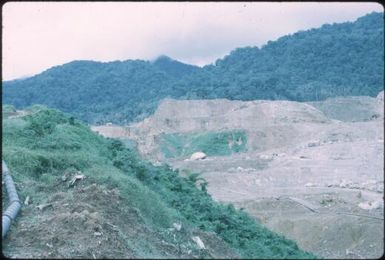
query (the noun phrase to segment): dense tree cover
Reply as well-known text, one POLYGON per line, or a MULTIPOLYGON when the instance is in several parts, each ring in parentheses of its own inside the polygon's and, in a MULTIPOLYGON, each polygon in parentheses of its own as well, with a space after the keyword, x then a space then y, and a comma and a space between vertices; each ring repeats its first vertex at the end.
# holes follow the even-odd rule
POLYGON ((118 61, 105 63, 90 61, 75 61, 49 69, 40 74, 24 80, 18 80, 3 83, 3 102, 12 104, 18 107, 24 107, 33 104, 43 104, 54 107, 73 114, 82 119, 89 122, 103 122, 110 120, 123 123, 129 121, 140 115, 140 119, 148 115, 149 111, 154 107, 153 101, 161 98, 159 89, 172 83, 176 79, 147 62, 136 60, 122 62, 118 61))
POLYGON ((296 33, 292 35, 285 36, 273 42, 269 42, 260 49, 255 47, 237 49, 223 59, 217 61, 215 66, 210 66, 206 69, 214 74, 217 81, 211 87, 217 86, 216 92, 230 99, 252 99, 256 97, 270 99, 286 99, 300 101, 319 100, 334 96, 363 95, 375 96, 384 87, 384 31, 383 14, 375 13, 360 18, 355 22, 329 25, 327 24, 318 29, 313 29, 296 33), (243 91, 226 92, 233 90, 236 86, 243 91))
POLYGON ((376 96, 384 87, 384 26, 383 13, 371 13, 352 22, 336 24, 325 24, 321 28, 302 31, 282 37, 275 41, 270 41, 262 47, 249 47, 236 49, 222 59, 217 60, 214 64, 201 68, 181 63, 164 56, 153 62, 137 60, 119 61, 105 63, 89 61, 76 61, 52 68, 36 76, 22 80, 3 82, 3 102, 20 108, 36 103, 45 104, 72 114, 90 123, 105 123, 109 121, 122 124, 142 119, 152 113, 160 100, 166 97, 186 99, 204 99, 221 98, 245 100, 262 99, 283 99, 297 101, 305 101, 322 100, 329 97, 356 95, 376 96))

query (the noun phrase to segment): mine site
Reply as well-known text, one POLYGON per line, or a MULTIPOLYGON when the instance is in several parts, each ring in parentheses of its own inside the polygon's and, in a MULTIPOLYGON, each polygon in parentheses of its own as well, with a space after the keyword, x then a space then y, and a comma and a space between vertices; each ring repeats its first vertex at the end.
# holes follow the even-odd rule
POLYGON ((382 255, 384 246, 384 113, 383 108, 384 94, 383 90, 376 98, 364 97, 344 97, 328 99, 324 101, 306 103, 283 101, 251 101, 247 102, 223 100, 163 101, 154 115, 138 123, 124 127, 109 125, 93 127, 92 129, 108 137, 120 138, 129 143, 134 143, 144 158, 151 160, 156 164, 166 163, 177 169, 200 173, 208 183, 208 191, 216 201, 235 203, 236 207, 247 212, 269 228, 298 242, 301 247, 325 258, 376 258, 382 255), (229 151, 228 155, 210 156, 201 150, 194 150, 196 143, 210 134, 214 134, 211 139, 222 136, 229 151), (244 147, 243 151, 237 152, 232 148, 237 144, 244 147), (235 137, 238 132, 244 133, 245 138, 235 137))
POLYGON ((18 259, 381 259, 384 254, 384 72, 384 6, 376 2, 94 2, 7 2, 2 7, 2 252, 3 258, 18 259))

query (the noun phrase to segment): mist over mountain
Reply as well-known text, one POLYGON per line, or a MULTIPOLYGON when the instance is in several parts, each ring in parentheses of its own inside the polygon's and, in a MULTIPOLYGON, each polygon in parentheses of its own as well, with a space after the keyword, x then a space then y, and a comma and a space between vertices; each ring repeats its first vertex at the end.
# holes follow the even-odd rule
POLYGON ((383 13, 371 13, 351 22, 336 24, 325 24, 320 28, 303 31, 282 37, 275 41, 270 41, 261 48, 255 47, 238 48, 222 59, 217 60, 214 65, 209 65, 202 68, 182 63, 162 55, 154 61, 133 60, 109 62, 75 61, 51 68, 30 78, 3 82, 3 102, 21 108, 34 104, 43 104, 72 114, 92 124, 111 122, 122 124, 140 120, 153 113, 159 101, 166 97, 182 99, 202 99, 225 98, 234 100, 279 99, 298 101, 312 101, 323 100, 329 97, 362 95, 375 96, 384 88, 384 22, 383 13))

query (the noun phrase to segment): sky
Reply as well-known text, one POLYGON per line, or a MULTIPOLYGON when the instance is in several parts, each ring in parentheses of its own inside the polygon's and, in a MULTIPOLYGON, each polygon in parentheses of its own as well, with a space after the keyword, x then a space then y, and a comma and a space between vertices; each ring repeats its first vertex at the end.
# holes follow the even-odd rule
POLYGON ((294 32, 318 27, 326 23, 353 21, 359 17, 374 11, 383 12, 383 6, 375 2, 337 2, 331 3, 315 2, 157 2, 9 2, 2 6, 2 79, 7 80, 34 75, 54 66, 63 64, 75 60, 83 60, 108 61, 134 59, 151 60, 162 54, 183 62, 200 66, 212 63, 228 54, 234 49, 239 47, 254 46, 261 47, 269 41, 294 32))

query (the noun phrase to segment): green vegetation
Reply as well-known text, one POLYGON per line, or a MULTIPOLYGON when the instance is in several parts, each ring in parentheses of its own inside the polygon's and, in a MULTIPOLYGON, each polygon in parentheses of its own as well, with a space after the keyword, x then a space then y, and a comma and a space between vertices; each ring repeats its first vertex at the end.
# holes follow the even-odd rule
POLYGON ((3 104, 2 109, 3 116, 7 116, 5 117, 10 116, 6 113, 12 113, 16 112, 16 110, 14 106, 10 105, 4 105, 3 104))
MULTIPOLYGON (((259 99, 285 99, 297 101, 305 101, 322 100, 329 97, 366 95, 374 97, 384 88, 384 18, 383 13, 372 13, 357 19, 356 21, 337 24, 325 24, 320 28, 303 31, 282 37, 275 41, 269 41, 263 48, 249 47, 236 49, 222 60, 218 60, 215 65, 207 67, 208 75, 214 79, 210 86, 205 88, 205 92, 211 92, 215 87, 215 93, 221 92, 221 96, 231 99, 251 100, 255 97, 259 99), (222 74, 225 77, 217 77, 222 74)), ((205 85, 205 78, 200 82, 205 85)))
POLYGON ((245 132, 242 130, 234 130, 236 131, 211 132, 192 134, 162 134, 160 137, 160 149, 166 158, 184 157, 188 157, 196 152, 201 151, 210 156, 223 156, 245 151, 246 149, 247 138, 245 132))
MULTIPOLYGON (((101 183, 119 187, 123 194, 129 199, 132 204, 143 212, 146 222, 157 226, 168 227, 172 224, 172 218, 176 218, 177 213, 170 210, 158 196, 140 183, 135 177, 124 173, 113 166, 112 160, 114 157, 113 140, 106 139, 94 133, 85 125, 79 121, 56 110, 41 107, 32 114, 19 118, 3 119, 3 158, 7 163, 16 182, 27 183, 33 181, 40 183, 47 181, 52 181, 68 172, 80 171, 87 176, 92 176, 101 183)), ((27 189, 22 192, 31 194, 34 187, 27 185, 27 189)), ((36 106, 26 110, 30 112, 36 110, 36 106)))
POLYGON ((173 60, 169 57, 163 55, 159 57, 152 63, 152 64, 159 69, 164 72, 172 76, 177 77, 182 77, 197 71, 199 70, 199 67, 186 64, 173 60))
POLYGON ((49 69, 41 74, 26 79, 3 82, 3 102, 21 108, 34 104, 44 104, 72 114, 78 118, 93 124, 102 124, 108 122, 120 124, 141 120, 154 112, 159 100, 168 97, 180 99, 203 99, 224 98, 236 100, 279 99, 298 101, 313 101, 338 96, 362 95, 375 96, 384 88, 384 22, 383 13, 371 13, 352 22, 336 24, 325 24, 320 28, 303 31, 282 37, 275 41, 269 41, 263 48, 249 47, 236 49, 222 59, 217 60, 214 65, 209 65, 202 68, 188 65, 163 57, 154 62, 136 60, 118 61, 105 63, 89 61, 75 61, 49 69))
POLYGON ((2 110, 2 116, 5 117, 11 116, 15 114, 16 112, 16 110, 14 106, 10 105, 3 105, 2 110))
POLYGON ((29 115, 16 118, 3 118, 3 159, 7 162, 16 183, 23 186, 21 193, 22 198, 26 194, 37 194, 35 189, 44 189, 48 182, 52 183, 66 173, 80 171, 85 175, 98 183, 119 189, 121 195, 127 203, 123 206, 138 208, 141 217, 148 227, 157 230, 163 230, 170 227, 175 220, 182 221, 184 226, 194 226, 203 230, 215 232, 244 258, 314 258, 315 256, 300 250, 294 242, 276 234, 263 227, 245 213, 237 210, 232 205, 223 205, 213 201, 205 189, 205 183, 199 185, 197 175, 192 174, 187 178, 182 177, 175 171, 166 166, 157 167, 139 159, 136 153, 117 140, 104 138, 91 131, 85 124, 56 110, 45 108, 40 106, 28 110, 29 115))

